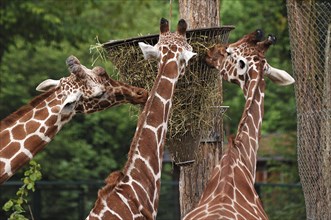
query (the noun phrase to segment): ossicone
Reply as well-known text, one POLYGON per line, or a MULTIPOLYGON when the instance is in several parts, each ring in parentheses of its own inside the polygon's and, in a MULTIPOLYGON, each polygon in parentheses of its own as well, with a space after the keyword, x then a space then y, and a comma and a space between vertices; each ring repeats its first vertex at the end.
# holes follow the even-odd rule
POLYGON ((187 27, 187 23, 184 19, 180 19, 178 22, 177 28, 177 32, 181 35, 185 35, 186 33, 187 27))

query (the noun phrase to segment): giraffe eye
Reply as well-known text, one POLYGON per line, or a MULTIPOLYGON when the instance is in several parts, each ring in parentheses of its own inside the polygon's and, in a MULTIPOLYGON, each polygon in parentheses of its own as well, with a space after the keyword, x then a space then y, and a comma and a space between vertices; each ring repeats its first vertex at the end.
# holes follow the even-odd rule
POLYGON ((239 60, 239 67, 242 69, 244 69, 245 65, 245 62, 243 60, 239 60))

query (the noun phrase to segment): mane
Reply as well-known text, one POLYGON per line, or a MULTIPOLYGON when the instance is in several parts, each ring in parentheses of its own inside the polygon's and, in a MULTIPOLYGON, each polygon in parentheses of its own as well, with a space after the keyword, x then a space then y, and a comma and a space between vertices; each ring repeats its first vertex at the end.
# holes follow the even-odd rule
POLYGON ((235 146, 235 137, 232 133, 228 138, 228 150, 233 147, 235 146))
POLYGON ((122 179, 124 176, 124 174, 120 171, 115 171, 111 173, 110 174, 106 179, 105 182, 106 184, 103 188, 98 191, 98 198, 103 198, 107 197, 110 193, 115 187, 122 179))
POLYGON ((16 121, 23 115, 27 113, 37 106, 39 104, 53 93, 56 89, 57 88, 53 88, 49 90, 48 91, 41 94, 32 99, 29 103, 21 107, 17 110, 5 118, 0 122, 1 127, 5 126, 6 127, 10 126, 11 125, 16 121))
MULTIPOLYGON (((228 138, 227 137, 228 143, 227 148, 223 155, 224 155, 224 159, 222 156, 221 161, 226 160, 228 160, 232 151, 235 147, 235 142, 236 138, 234 134, 230 134, 228 138)), ((228 165, 228 162, 227 163, 228 165)))

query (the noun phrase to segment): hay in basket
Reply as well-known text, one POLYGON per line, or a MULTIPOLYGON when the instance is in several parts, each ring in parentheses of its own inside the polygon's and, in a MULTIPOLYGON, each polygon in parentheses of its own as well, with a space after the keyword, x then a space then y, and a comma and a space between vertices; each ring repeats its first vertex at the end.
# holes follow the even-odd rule
MULTIPOLYGON (((207 66, 204 59, 207 49, 217 43, 227 43, 230 31, 235 28, 232 26, 225 26, 219 27, 189 30, 187 32, 188 43, 193 47, 193 51, 198 55, 191 59, 187 68, 185 75, 180 77, 176 87, 173 102, 171 116, 169 122, 167 138, 170 144, 169 148, 173 155, 174 160, 178 163, 190 160, 193 155, 179 155, 180 153, 174 153, 176 148, 180 148, 189 138, 192 146, 199 144, 201 136, 206 136, 213 126, 213 122, 215 115, 215 106, 219 106, 222 100, 217 71, 207 66)), ((143 55, 138 45, 138 42, 143 42, 154 45, 158 42, 158 35, 150 35, 146 36, 116 41, 112 41, 102 44, 103 48, 106 49, 109 60, 112 62, 119 72, 119 79, 132 85, 147 88, 150 92, 157 74, 157 60, 144 60, 143 55)))

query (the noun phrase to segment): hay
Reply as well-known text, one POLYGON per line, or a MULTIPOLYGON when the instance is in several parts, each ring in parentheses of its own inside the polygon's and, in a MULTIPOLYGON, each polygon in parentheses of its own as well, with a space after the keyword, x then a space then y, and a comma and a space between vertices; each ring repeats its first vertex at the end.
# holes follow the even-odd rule
POLYGON ((106 61, 107 57, 107 51, 104 49, 103 44, 100 43, 98 37, 96 37, 96 39, 97 43, 94 45, 90 45, 90 49, 89 50, 92 55, 92 66, 96 65, 95 64, 98 60, 105 61, 106 61))
MULTIPOLYGON (((211 109, 215 106, 219 106, 222 100, 220 89, 218 86, 218 75, 216 71, 208 67, 203 60, 207 49, 217 43, 227 43, 229 32, 233 29, 232 25, 227 27, 191 30, 187 32, 188 41, 198 55, 189 62, 185 75, 179 78, 174 95, 172 112, 169 123, 168 136, 170 139, 190 133, 192 135, 204 135, 209 131, 213 124, 214 113, 211 109)), ((103 44, 108 53, 109 60, 112 62, 119 72, 119 79, 135 86, 143 87, 150 91, 153 85, 157 72, 157 60, 144 60, 142 52, 138 46, 138 42, 144 42, 153 45, 157 43, 158 39, 158 34, 148 36, 119 41, 110 42, 103 44)))

